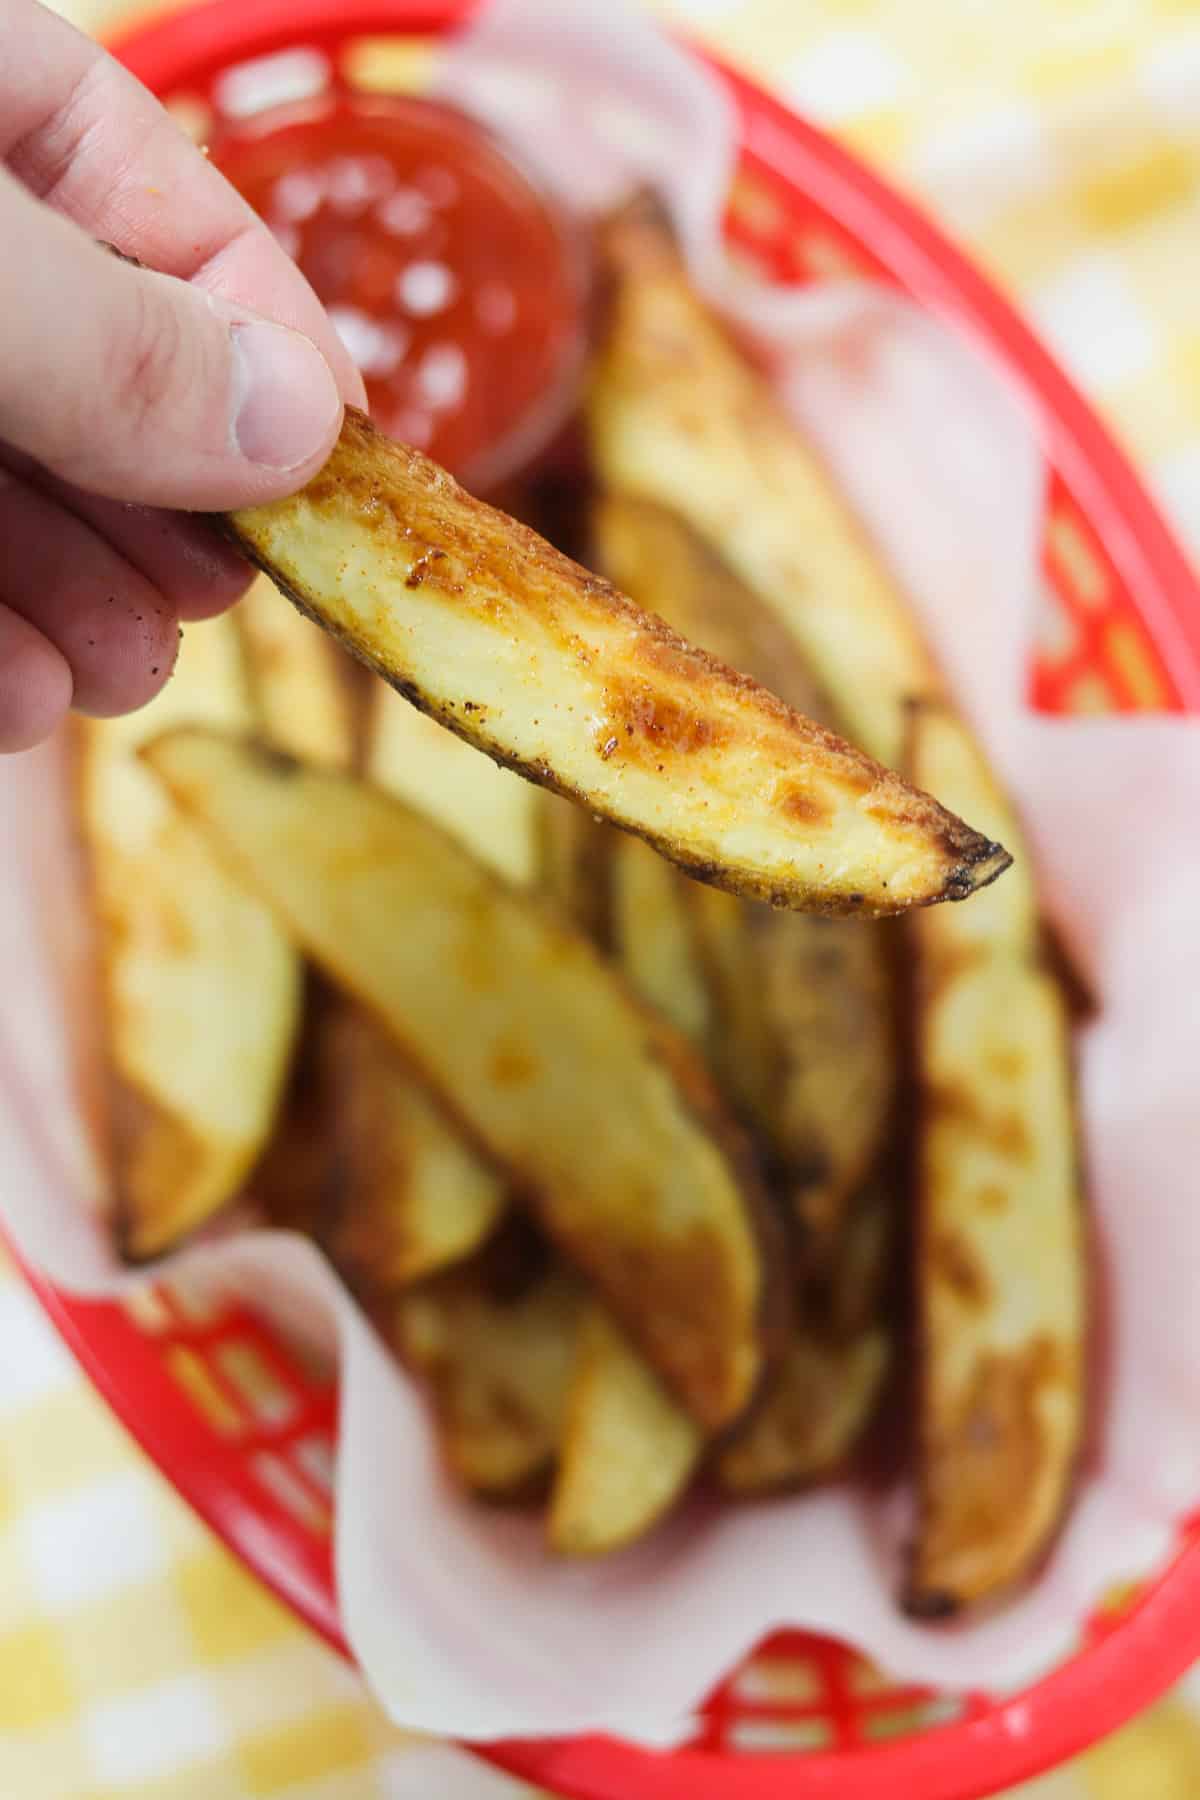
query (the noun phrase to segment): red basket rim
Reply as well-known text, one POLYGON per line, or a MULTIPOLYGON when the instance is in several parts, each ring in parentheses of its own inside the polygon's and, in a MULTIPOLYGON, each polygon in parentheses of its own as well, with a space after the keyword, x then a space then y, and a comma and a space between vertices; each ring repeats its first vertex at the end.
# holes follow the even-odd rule
MULTIPOLYGON (((1200 1656, 1200 1541, 1191 1542, 1165 1569, 1132 1613, 1037 1683, 982 1715, 867 1749, 731 1757, 690 1750, 659 1754, 600 1736, 468 1746, 504 1769, 579 1800, 688 1800, 712 1791, 717 1767, 723 1800, 874 1800, 882 1792, 913 1793, 925 1800, 969 1800, 1018 1782, 1068 1758, 1154 1701, 1200 1656)), ((840 146, 707 51, 698 52, 726 81, 741 110, 743 150, 846 223, 913 298, 968 332, 999 358, 1036 410, 1048 456, 1064 476, 1129 592, 1158 650, 1179 704, 1200 712, 1200 584, 1153 500, 1095 413, 1003 296, 919 210, 840 146)), ((475 0, 209 0, 111 37, 112 51, 151 89, 169 92, 232 60, 266 54, 316 33, 442 35, 476 11, 475 0)), ((104 1348, 104 1336, 82 1324, 87 1304, 60 1293, 17 1259, 25 1277, 89 1377, 164 1474, 230 1548, 336 1649, 346 1652, 336 1621, 309 1590, 283 1581, 250 1554, 234 1511, 189 1460, 186 1435, 170 1430, 140 1383, 122 1379, 104 1348)))

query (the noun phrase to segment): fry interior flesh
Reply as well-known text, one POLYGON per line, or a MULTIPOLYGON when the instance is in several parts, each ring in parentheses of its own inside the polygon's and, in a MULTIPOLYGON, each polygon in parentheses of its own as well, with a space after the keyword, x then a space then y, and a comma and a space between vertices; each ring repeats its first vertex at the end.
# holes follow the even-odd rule
POLYGON ((548 1236, 598 1287, 650 1361, 704 1426, 720 1429, 746 1406, 766 1365, 770 1323, 777 1314, 777 1259, 764 1249, 772 1225, 742 1145, 702 1066, 684 1042, 639 1006, 581 936, 501 880, 427 820, 377 790, 217 734, 184 731, 159 740, 144 752, 158 775, 324 971, 376 1013, 476 1137, 526 1192, 548 1236))
POLYGON ((521 525, 472 498, 420 452, 384 438, 354 408, 347 411, 340 440, 322 472, 291 498, 230 514, 223 522, 236 543, 300 606, 420 708, 492 757, 638 834, 705 880, 785 906, 827 912, 886 913, 972 893, 1006 866, 1005 852, 869 758, 696 648, 521 525))
POLYGON ((944 708, 918 708, 912 726, 912 766, 1018 847, 1012 878, 982 898, 983 914, 929 915, 913 926, 916 1073, 918 1085, 916 1296, 921 1355, 918 1412, 919 1513, 906 1604, 926 1616, 953 1612, 1004 1592, 1038 1565, 1069 1503, 1083 1428, 1085 1377, 1085 1257, 1083 1205, 1075 1130, 1068 1001, 1041 939, 1030 869, 1018 825, 961 721, 944 708))

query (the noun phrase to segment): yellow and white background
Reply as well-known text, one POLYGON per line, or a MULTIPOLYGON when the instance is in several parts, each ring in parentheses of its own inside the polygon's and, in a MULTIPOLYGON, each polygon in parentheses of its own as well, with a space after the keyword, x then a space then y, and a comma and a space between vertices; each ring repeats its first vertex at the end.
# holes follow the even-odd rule
MULTIPOLYGON (((1025 310, 1133 454, 1191 550, 1200 555, 1200 0, 665 0, 659 9, 831 129, 926 203, 1025 310)), ((532 1800, 532 1791, 491 1772, 459 1751, 395 1731, 340 1662, 297 1624, 207 1533, 107 1413, 12 1272, 0 1264, 0 1797, 13 1800, 532 1800)), ((1104 1745, 1021 1791, 1022 1800, 1195 1800, 1200 1794, 1200 1678, 1104 1745)), ((101 34, 141 12, 117 0, 56 0, 75 23, 101 34)))

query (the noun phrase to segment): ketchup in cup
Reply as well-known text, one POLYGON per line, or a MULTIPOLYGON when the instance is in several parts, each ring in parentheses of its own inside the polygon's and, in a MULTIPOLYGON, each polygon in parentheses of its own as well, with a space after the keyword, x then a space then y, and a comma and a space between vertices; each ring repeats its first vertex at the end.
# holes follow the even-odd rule
POLYGON ((570 410, 583 352, 583 287, 575 242, 557 212, 482 127, 449 107, 423 100, 346 95, 315 107, 274 109, 227 131, 212 147, 213 159, 269 226, 309 280, 364 377, 372 417, 383 431, 428 453, 471 487, 487 489, 519 472, 546 446, 570 410))

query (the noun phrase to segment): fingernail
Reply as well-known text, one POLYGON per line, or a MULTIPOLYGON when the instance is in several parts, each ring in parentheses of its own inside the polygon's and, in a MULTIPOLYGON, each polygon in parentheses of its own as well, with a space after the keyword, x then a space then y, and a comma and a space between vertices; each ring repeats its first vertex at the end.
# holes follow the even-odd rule
POLYGON ((313 343, 300 333, 268 322, 250 321, 232 326, 234 353, 234 399, 233 436, 239 451, 250 461, 282 472, 299 466, 328 444, 340 410, 340 399, 331 370, 313 343))

